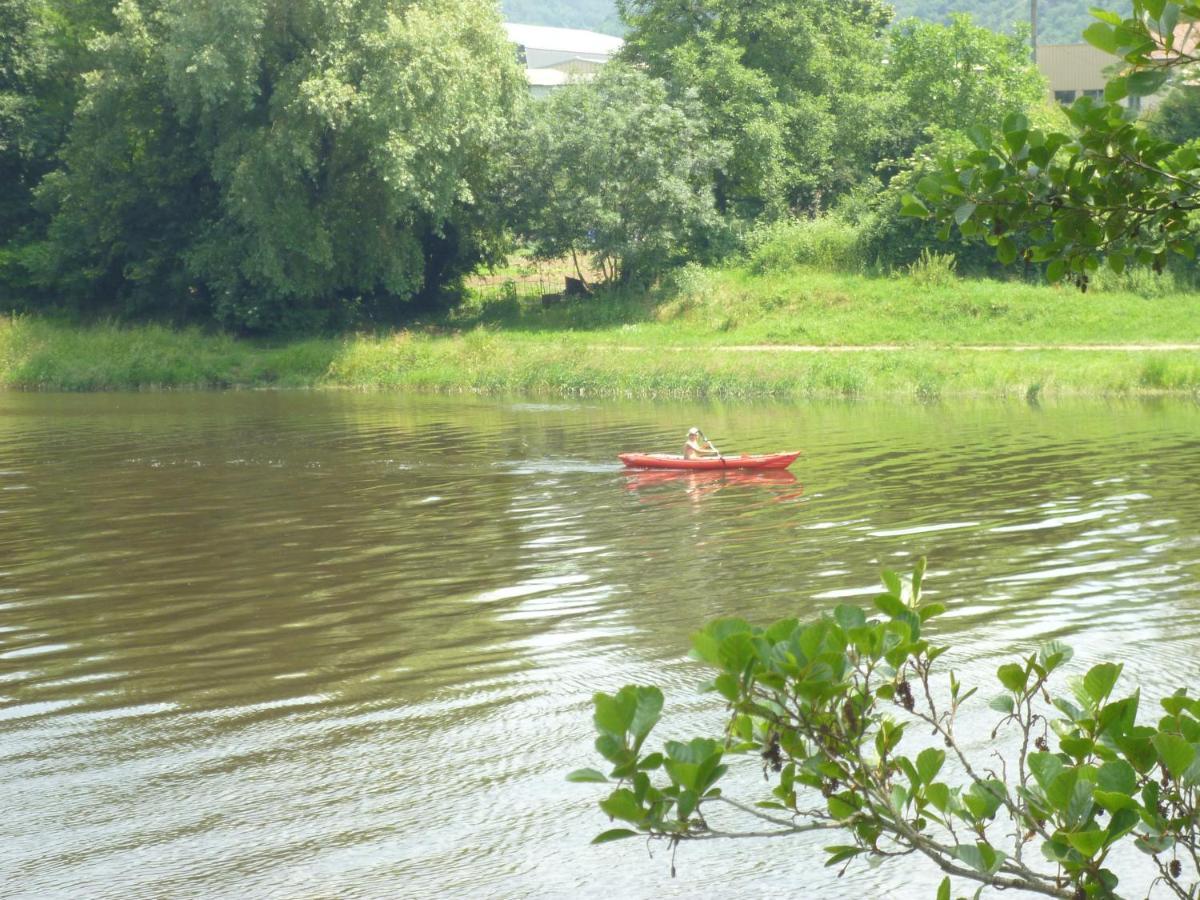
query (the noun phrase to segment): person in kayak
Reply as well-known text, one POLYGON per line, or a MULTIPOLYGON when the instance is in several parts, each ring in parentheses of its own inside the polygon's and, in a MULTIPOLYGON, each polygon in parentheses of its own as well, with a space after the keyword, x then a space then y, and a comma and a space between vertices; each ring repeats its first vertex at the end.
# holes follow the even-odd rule
POLYGON ((693 427, 688 432, 683 454, 684 459, 695 459, 717 457, 721 456, 720 452, 702 434, 698 428, 693 427))

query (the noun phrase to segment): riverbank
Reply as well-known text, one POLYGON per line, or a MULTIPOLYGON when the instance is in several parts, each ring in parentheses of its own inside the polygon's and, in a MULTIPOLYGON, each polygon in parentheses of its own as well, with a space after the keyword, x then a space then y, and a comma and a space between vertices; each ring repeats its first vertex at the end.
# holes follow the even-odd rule
POLYGON ((772 397, 904 395, 927 399, 953 395, 1006 396, 1200 394, 1200 293, 1149 296, 1117 291, 1084 295, 1069 289, 984 281, 924 284, 915 279, 839 275, 803 270, 758 277, 742 270, 689 273, 672 292, 658 296, 587 298, 545 308, 508 299, 470 303, 449 318, 396 333, 262 343, 202 332, 158 327, 66 326, 29 317, 0 319, 0 386, 21 389, 80 390, 241 387, 409 389, 603 396, 772 397))

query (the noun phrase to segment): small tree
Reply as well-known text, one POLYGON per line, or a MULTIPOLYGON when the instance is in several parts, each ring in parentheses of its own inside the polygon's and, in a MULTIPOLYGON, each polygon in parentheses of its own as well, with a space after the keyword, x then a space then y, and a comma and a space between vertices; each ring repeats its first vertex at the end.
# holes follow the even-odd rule
POLYGON ((633 69, 613 64, 594 80, 565 86, 535 109, 517 154, 513 189, 518 231, 542 258, 590 256, 608 282, 649 281, 673 264, 705 252, 720 227, 712 196, 712 175, 718 152, 704 137, 704 121, 694 105, 670 103, 664 83, 633 69))
POLYGON ((1194 77, 1200 57, 1195 40, 1200 3, 1134 0, 1130 17, 1093 9, 1098 20, 1083 33, 1088 42, 1118 58, 1124 71, 1108 81, 1103 102, 1084 96, 1068 110, 1072 131, 1036 129, 1022 113, 1012 113, 997 132, 982 126, 970 130, 976 148, 964 157, 944 160, 940 171, 923 179, 904 201, 905 214, 938 219, 946 236, 955 225, 965 238, 983 237, 995 247, 999 260, 1007 265, 1022 257, 1028 262, 1045 263, 1050 282, 1067 279, 1085 290, 1093 273, 1105 262, 1119 275, 1129 265, 1148 266, 1161 273, 1173 253, 1195 260, 1198 234, 1194 213, 1200 212, 1200 149, 1158 138, 1136 122, 1117 101, 1152 95, 1176 76, 1186 81, 1194 77))
POLYGON ((1006 730, 1016 738, 1014 752, 983 765, 965 752, 957 727, 959 711, 977 694, 937 664, 947 648, 930 644, 925 628, 945 607, 922 601, 923 560, 907 585, 893 572, 883 572, 884 590, 873 602, 883 617, 870 620, 861 608, 846 605, 810 624, 788 618, 763 629, 736 618, 715 621, 693 637, 693 654, 717 671, 711 684, 730 712, 723 736, 666 743, 662 751, 647 752, 644 745, 661 714, 664 695, 655 687, 631 687, 595 697, 596 748, 613 767, 606 773, 584 768, 569 775, 571 781, 615 783, 599 807, 624 826, 599 834, 596 843, 642 835, 670 843, 728 837, 783 837, 825 829, 838 837, 827 849, 827 866, 920 853, 947 873, 937 898, 950 898, 950 877, 1054 898, 1117 897, 1118 874, 1106 865, 1114 849, 1131 843, 1150 857, 1159 875, 1154 882, 1172 897, 1195 898, 1200 889, 1200 702, 1182 690, 1161 701, 1164 714, 1155 727, 1137 723, 1140 693, 1112 700, 1122 665, 1102 662, 1071 683, 1070 698, 1052 687, 1052 677, 1072 653, 1058 641, 997 670, 1002 692, 990 702, 998 717, 992 738, 1006 730), (754 803, 725 796, 720 786, 729 755, 753 755, 775 781, 767 796, 754 803), (756 822, 739 832, 718 823, 716 808, 731 807, 756 822))

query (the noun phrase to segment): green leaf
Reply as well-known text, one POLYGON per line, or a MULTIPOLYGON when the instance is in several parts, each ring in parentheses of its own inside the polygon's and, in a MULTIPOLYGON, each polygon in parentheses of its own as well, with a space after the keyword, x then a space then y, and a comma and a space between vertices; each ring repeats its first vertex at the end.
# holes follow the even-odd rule
POLYGON ((954 849, 954 855, 959 859, 975 870, 985 874, 991 874, 998 870, 1006 856, 981 840, 973 846, 969 845, 957 845, 954 849))
POLYGON ((1018 253, 1015 242, 1008 236, 1002 237, 997 246, 997 255, 1000 262, 1005 265, 1009 265, 1016 260, 1018 253))
POLYGON ((956 208, 954 212, 954 217, 955 221, 960 227, 969 220, 976 210, 977 206, 974 202, 967 201, 956 208))
POLYGON ((859 813, 859 809, 840 797, 835 795, 828 798, 828 806, 830 814, 833 818, 839 821, 846 821, 859 813))
POLYGON ((640 770, 647 771, 656 769, 662 766, 663 762, 663 755, 657 752, 648 755, 639 761, 637 767, 640 770))
POLYGON ((1019 112, 1015 112, 1008 115, 1003 122, 1003 130, 1006 135, 1019 132, 1027 132, 1029 128, 1029 122, 1026 116, 1019 112))
POLYGON ((1146 96, 1156 93, 1166 82, 1169 73, 1163 70, 1141 70, 1127 76, 1127 88, 1130 95, 1137 96, 1146 96))
POLYGON ((624 788, 614 791, 611 795, 600 802, 600 808, 612 818, 627 821, 638 824, 644 820, 647 814, 632 792, 624 788))
POLYGON ((1024 667, 1010 663, 999 667, 997 674, 1000 681, 1005 688, 1016 693, 1023 693, 1027 683, 1028 675, 1024 667))
POLYGON ((1191 764, 1196 755, 1195 748, 1182 737, 1170 733, 1162 732, 1154 736, 1152 742, 1162 762, 1173 776, 1177 778, 1181 777, 1191 764))
POLYGON ((988 819, 994 816, 1001 804, 1006 793, 1004 784, 996 779, 988 779, 983 782, 973 782, 963 799, 964 803, 976 819, 988 819))
POLYGON ((854 628, 863 627, 866 623, 866 616, 864 611, 858 607, 845 604, 841 604, 834 610, 834 618, 844 630, 849 631, 854 628))
POLYGON ((951 900, 951 883, 948 876, 943 879, 938 888, 936 900, 951 900))
POLYGON ((950 803, 950 789, 945 783, 940 783, 929 784, 925 789, 925 795, 935 808, 944 813, 948 810, 950 803))
POLYGON ((929 217, 929 210, 921 200, 914 195, 905 193, 901 196, 901 215, 910 217, 925 218, 929 217))
POLYGON ((1121 664, 1107 663, 1102 663, 1091 668, 1085 676, 1083 682, 1085 690, 1096 704, 1102 703, 1111 692, 1123 668, 1121 664))
POLYGON ((639 836, 639 832, 626 829, 617 828, 608 830, 595 837, 591 842, 593 844, 601 844, 626 838, 639 836))
POLYGON ((1111 270, 1118 275, 1122 274, 1125 270, 1126 264, 1125 257, 1119 253, 1111 253, 1108 257, 1108 263, 1111 270))
POLYGON ((1096 802, 1109 813, 1115 813, 1122 809, 1138 809, 1138 804, 1130 795, 1114 791, 1107 791, 1096 789, 1093 795, 1096 802))
POLYGON ((916 767, 922 783, 930 784, 940 771, 945 760, 945 752, 936 748, 926 748, 919 753, 916 762, 916 767))
POLYGON ((1094 803, 1092 796, 1093 788, 1092 783, 1086 779, 1080 778, 1073 787, 1066 810, 1068 826, 1074 828, 1086 822, 1090 818, 1094 803))
POLYGON ((1056 640, 1048 642, 1040 647, 1038 653, 1038 661, 1048 674, 1062 664, 1071 660, 1073 656, 1073 650, 1068 645, 1056 640))
MULTIPOLYGON (((926 557, 922 556, 918 560, 914 568, 912 579, 912 591, 915 603, 920 598, 922 586, 927 567, 927 561, 926 557)), ((922 621, 925 621, 929 616, 922 615, 922 621)))
POLYGON ((902 598, 903 594, 902 582, 899 576, 893 571, 884 569, 881 573, 881 579, 888 591, 897 598, 902 598))
POLYGON ((1055 259, 1050 262, 1047 267, 1046 274, 1047 281, 1051 283, 1056 283, 1062 279, 1066 271, 1066 262, 1060 259, 1055 259))
POLYGON ((604 774, 594 769, 588 768, 582 768, 574 771, 567 775, 566 781, 576 783, 606 783, 610 780, 604 774))
POLYGON ((874 601, 875 606, 890 617, 894 619, 904 618, 905 614, 910 612, 909 608, 904 604, 892 593, 878 594, 874 601))
POLYGON ((1130 764, 1122 760, 1114 760, 1103 764, 1098 771, 1096 777, 1096 784, 1098 789, 1117 792, 1130 795, 1135 791, 1137 779, 1136 772, 1130 764))
POLYGON ((991 148, 992 142, 992 136, 990 132, 986 127, 979 125, 972 125, 966 130, 967 137, 981 150, 987 150, 991 148))
POLYGON ((1119 44, 1115 29, 1109 25, 1102 22, 1095 22, 1084 29, 1082 36, 1086 42, 1108 54, 1118 55, 1119 44))
POLYGON ((1104 99, 1110 103, 1116 103, 1128 96, 1129 91, 1128 86, 1128 79, 1124 76, 1117 76, 1108 80, 1105 87, 1104 94, 1104 99))
POLYGON ((823 848, 830 855, 825 864, 826 867, 833 866, 852 858, 864 852, 864 848, 854 845, 836 845, 823 848))
POLYGON ((989 703, 990 708, 999 712, 1007 714, 1012 714, 1015 708, 1014 700, 1011 694, 1003 694, 992 699, 989 703))
POLYGON ((1083 856, 1089 859, 1095 855, 1104 845, 1107 832, 1099 830, 1089 830, 1081 832, 1069 833, 1065 835, 1069 844, 1083 856))

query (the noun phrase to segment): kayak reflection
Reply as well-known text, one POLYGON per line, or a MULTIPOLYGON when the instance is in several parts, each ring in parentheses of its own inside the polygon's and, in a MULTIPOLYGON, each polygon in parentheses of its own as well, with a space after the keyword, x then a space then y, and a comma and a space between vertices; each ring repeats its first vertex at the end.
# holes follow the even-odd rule
POLYGON ((680 487, 690 495, 701 496, 732 488, 760 487, 772 489, 776 500, 787 500, 803 495, 803 487, 794 474, 786 470, 765 470, 743 471, 735 470, 711 471, 661 470, 632 470, 625 472, 627 490, 638 492, 656 488, 680 487), (795 488, 781 493, 779 488, 795 488))

